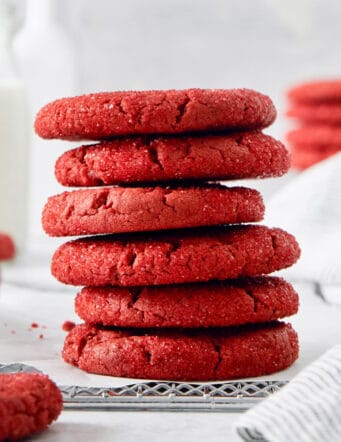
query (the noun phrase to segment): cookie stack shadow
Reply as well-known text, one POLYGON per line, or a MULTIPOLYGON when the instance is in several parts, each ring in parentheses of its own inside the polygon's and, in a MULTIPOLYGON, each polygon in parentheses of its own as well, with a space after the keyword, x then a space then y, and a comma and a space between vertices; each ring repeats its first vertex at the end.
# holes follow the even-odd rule
POLYGON ((299 123, 299 127, 288 132, 287 138, 292 154, 292 167, 299 170, 303 170, 310 167, 319 162, 324 160, 341 151, 341 80, 319 80, 321 81, 308 82, 300 84, 292 88, 288 92, 288 96, 290 103, 287 115, 296 119, 299 123))
POLYGON ((241 187, 223 186, 218 181, 247 178, 280 176, 289 169, 288 153, 281 143, 260 131, 274 121, 276 113, 270 98, 251 90, 192 90, 181 91, 118 92, 97 94, 58 100, 45 106, 37 115, 35 127, 39 136, 72 140, 83 139, 99 141, 65 152, 56 162, 55 175, 63 186, 86 187, 50 197, 44 208, 42 219, 45 231, 52 236, 82 236, 59 246, 52 259, 52 273, 60 282, 84 287, 75 298, 75 310, 85 322, 71 329, 64 343, 63 358, 67 362, 91 373, 134 378, 209 381, 264 375, 281 370, 291 365, 298 356, 298 338, 291 325, 277 320, 298 312, 298 297, 291 285, 282 278, 267 275, 293 264, 301 252, 294 237, 281 229, 252 224, 262 220, 264 212, 262 197, 256 190, 241 187))

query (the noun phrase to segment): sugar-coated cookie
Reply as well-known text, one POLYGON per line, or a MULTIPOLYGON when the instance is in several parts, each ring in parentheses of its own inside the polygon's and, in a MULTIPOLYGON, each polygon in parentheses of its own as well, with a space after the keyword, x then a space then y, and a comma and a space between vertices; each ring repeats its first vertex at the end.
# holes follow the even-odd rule
POLYGON ((163 331, 104 329, 88 325, 78 325, 70 332, 65 341, 63 351, 63 357, 65 361, 91 373, 123 377, 185 381, 199 381, 222 380, 264 375, 279 371, 291 365, 298 358, 298 341, 296 333, 290 324, 273 322, 251 327, 209 329, 205 331, 198 329, 188 331, 163 331))
POLYGON ((195 229, 177 230, 166 232, 138 233, 103 237, 99 236, 74 240, 64 244, 57 249, 52 258, 52 274, 63 283, 74 285, 96 286, 115 285, 126 286, 157 285, 236 278, 243 276, 255 276, 269 273, 292 265, 300 256, 300 249, 294 237, 281 229, 250 225, 228 226, 195 229))
POLYGON ((271 124, 276 116, 276 111, 270 98, 258 92, 247 89, 189 89, 179 90, 106 92, 59 99, 48 104, 40 110, 36 118, 35 127, 37 134, 44 138, 79 139, 97 140, 120 135, 157 134, 167 134, 210 131, 220 131, 230 129, 252 129, 265 127, 271 124))
POLYGON ((281 278, 271 277, 260 277, 204 283, 160 286, 138 287, 84 287, 77 296, 75 302, 75 311, 85 322, 107 326, 132 327, 144 328, 153 327, 215 327, 237 325, 249 323, 272 321, 296 313, 298 308, 298 297, 292 286, 281 278))
POLYGON ((58 181, 65 186, 93 186, 129 183, 145 183, 184 180, 226 180, 248 178, 263 178, 282 175, 288 171, 290 164, 288 152, 282 143, 269 136, 256 131, 247 131, 233 134, 212 134, 192 136, 186 136, 118 138, 111 141, 106 141, 96 144, 86 145, 67 151, 60 156, 55 165, 55 174, 58 181))
POLYGON ((69 236, 93 234, 106 234, 128 232, 149 231, 224 224, 230 224, 260 221, 264 214, 264 207, 261 195, 256 190, 238 187, 232 188, 216 185, 203 185, 194 187, 107 187, 91 189, 84 189, 67 192, 49 198, 42 215, 42 222, 45 232, 53 236, 69 236))
POLYGON ((0 374, 0 441, 21 439, 35 433, 43 430, 57 418, 61 412, 62 408, 62 396, 60 391, 54 383, 45 375, 34 373, 12 373, 8 374, 0 374))

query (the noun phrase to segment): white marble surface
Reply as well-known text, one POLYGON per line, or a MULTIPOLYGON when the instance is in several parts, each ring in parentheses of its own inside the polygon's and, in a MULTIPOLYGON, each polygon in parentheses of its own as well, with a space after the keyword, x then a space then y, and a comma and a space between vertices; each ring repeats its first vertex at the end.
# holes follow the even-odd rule
MULTIPOLYGON (((5 268, 0 294, 0 362, 23 361, 41 369, 50 375, 59 384, 97 385, 111 386, 120 384, 127 380, 117 380, 102 376, 88 375, 63 363, 60 357, 60 352, 65 334, 60 327, 65 320, 76 320, 73 310, 73 291, 28 289, 7 284, 6 279, 8 272, 5 268), (32 322, 36 322, 40 327, 31 328, 32 322), (43 339, 38 337, 43 333, 43 339)), ((96 441, 116 441, 125 442, 138 440, 151 442, 162 440, 195 441, 219 440, 238 441, 238 437, 233 431, 233 424, 238 418, 238 413, 148 412, 86 412, 64 411, 58 420, 47 432, 33 437, 29 440, 66 441, 78 439, 96 441)), ((304 283, 294 284, 301 297, 300 313, 290 320, 300 335, 301 351, 299 360, 291 368, 268 378, 275 379, 292 378, 296 373, 334 344, 339 343, 341 339, 340 307, 327 305, 315 294, 312 286, 304 283)))
POLYGON ((223 441, 236 442, 241 440, 232 429, 233 422, 238 418, 237 414, 210 413, 201 413, 131 412, 113 412, 109 414, 87 412, 82 414, 68 411, 63 413, 57 422, 47 431, 29 440, 53 442, 57 441, 72 442, 76 439, 95 442, 160 442, 168 442, 211 441, 218 442, 223 441))

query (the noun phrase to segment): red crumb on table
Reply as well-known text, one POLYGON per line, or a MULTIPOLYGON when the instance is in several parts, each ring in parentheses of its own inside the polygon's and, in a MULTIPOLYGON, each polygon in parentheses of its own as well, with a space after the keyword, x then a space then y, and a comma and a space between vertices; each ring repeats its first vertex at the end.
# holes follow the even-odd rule
POLYGON ((40 325, 35 322, 32 322, 31 324, 31 328, 38 328, 39 326, 40 325))
POLYGON ((41 333, 39 336, 39 339, 43 339, 44 337, 43 333, 42 335, 41 333))
POLYGON ((68 332, 72 330, 75 326, 75 323, 71 321, 67 321, 69 320, 65 321, 62 325, 62 330, 68 332))

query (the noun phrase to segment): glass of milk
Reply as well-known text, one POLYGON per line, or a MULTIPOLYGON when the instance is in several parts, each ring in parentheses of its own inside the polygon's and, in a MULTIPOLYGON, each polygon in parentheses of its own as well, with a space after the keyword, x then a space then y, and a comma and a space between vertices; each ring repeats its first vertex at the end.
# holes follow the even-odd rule
POLYGON ((27 236, 28 220, 27 216, 28 208, 28 187, 29 117, 25 91, 22 83, 16 73, 13 65, 11 49, 14 18, 14 12, 9 1, 4 0, 0 1, 0 230, 11 235, 15 242, 19 253, 23 250, 27 236))

